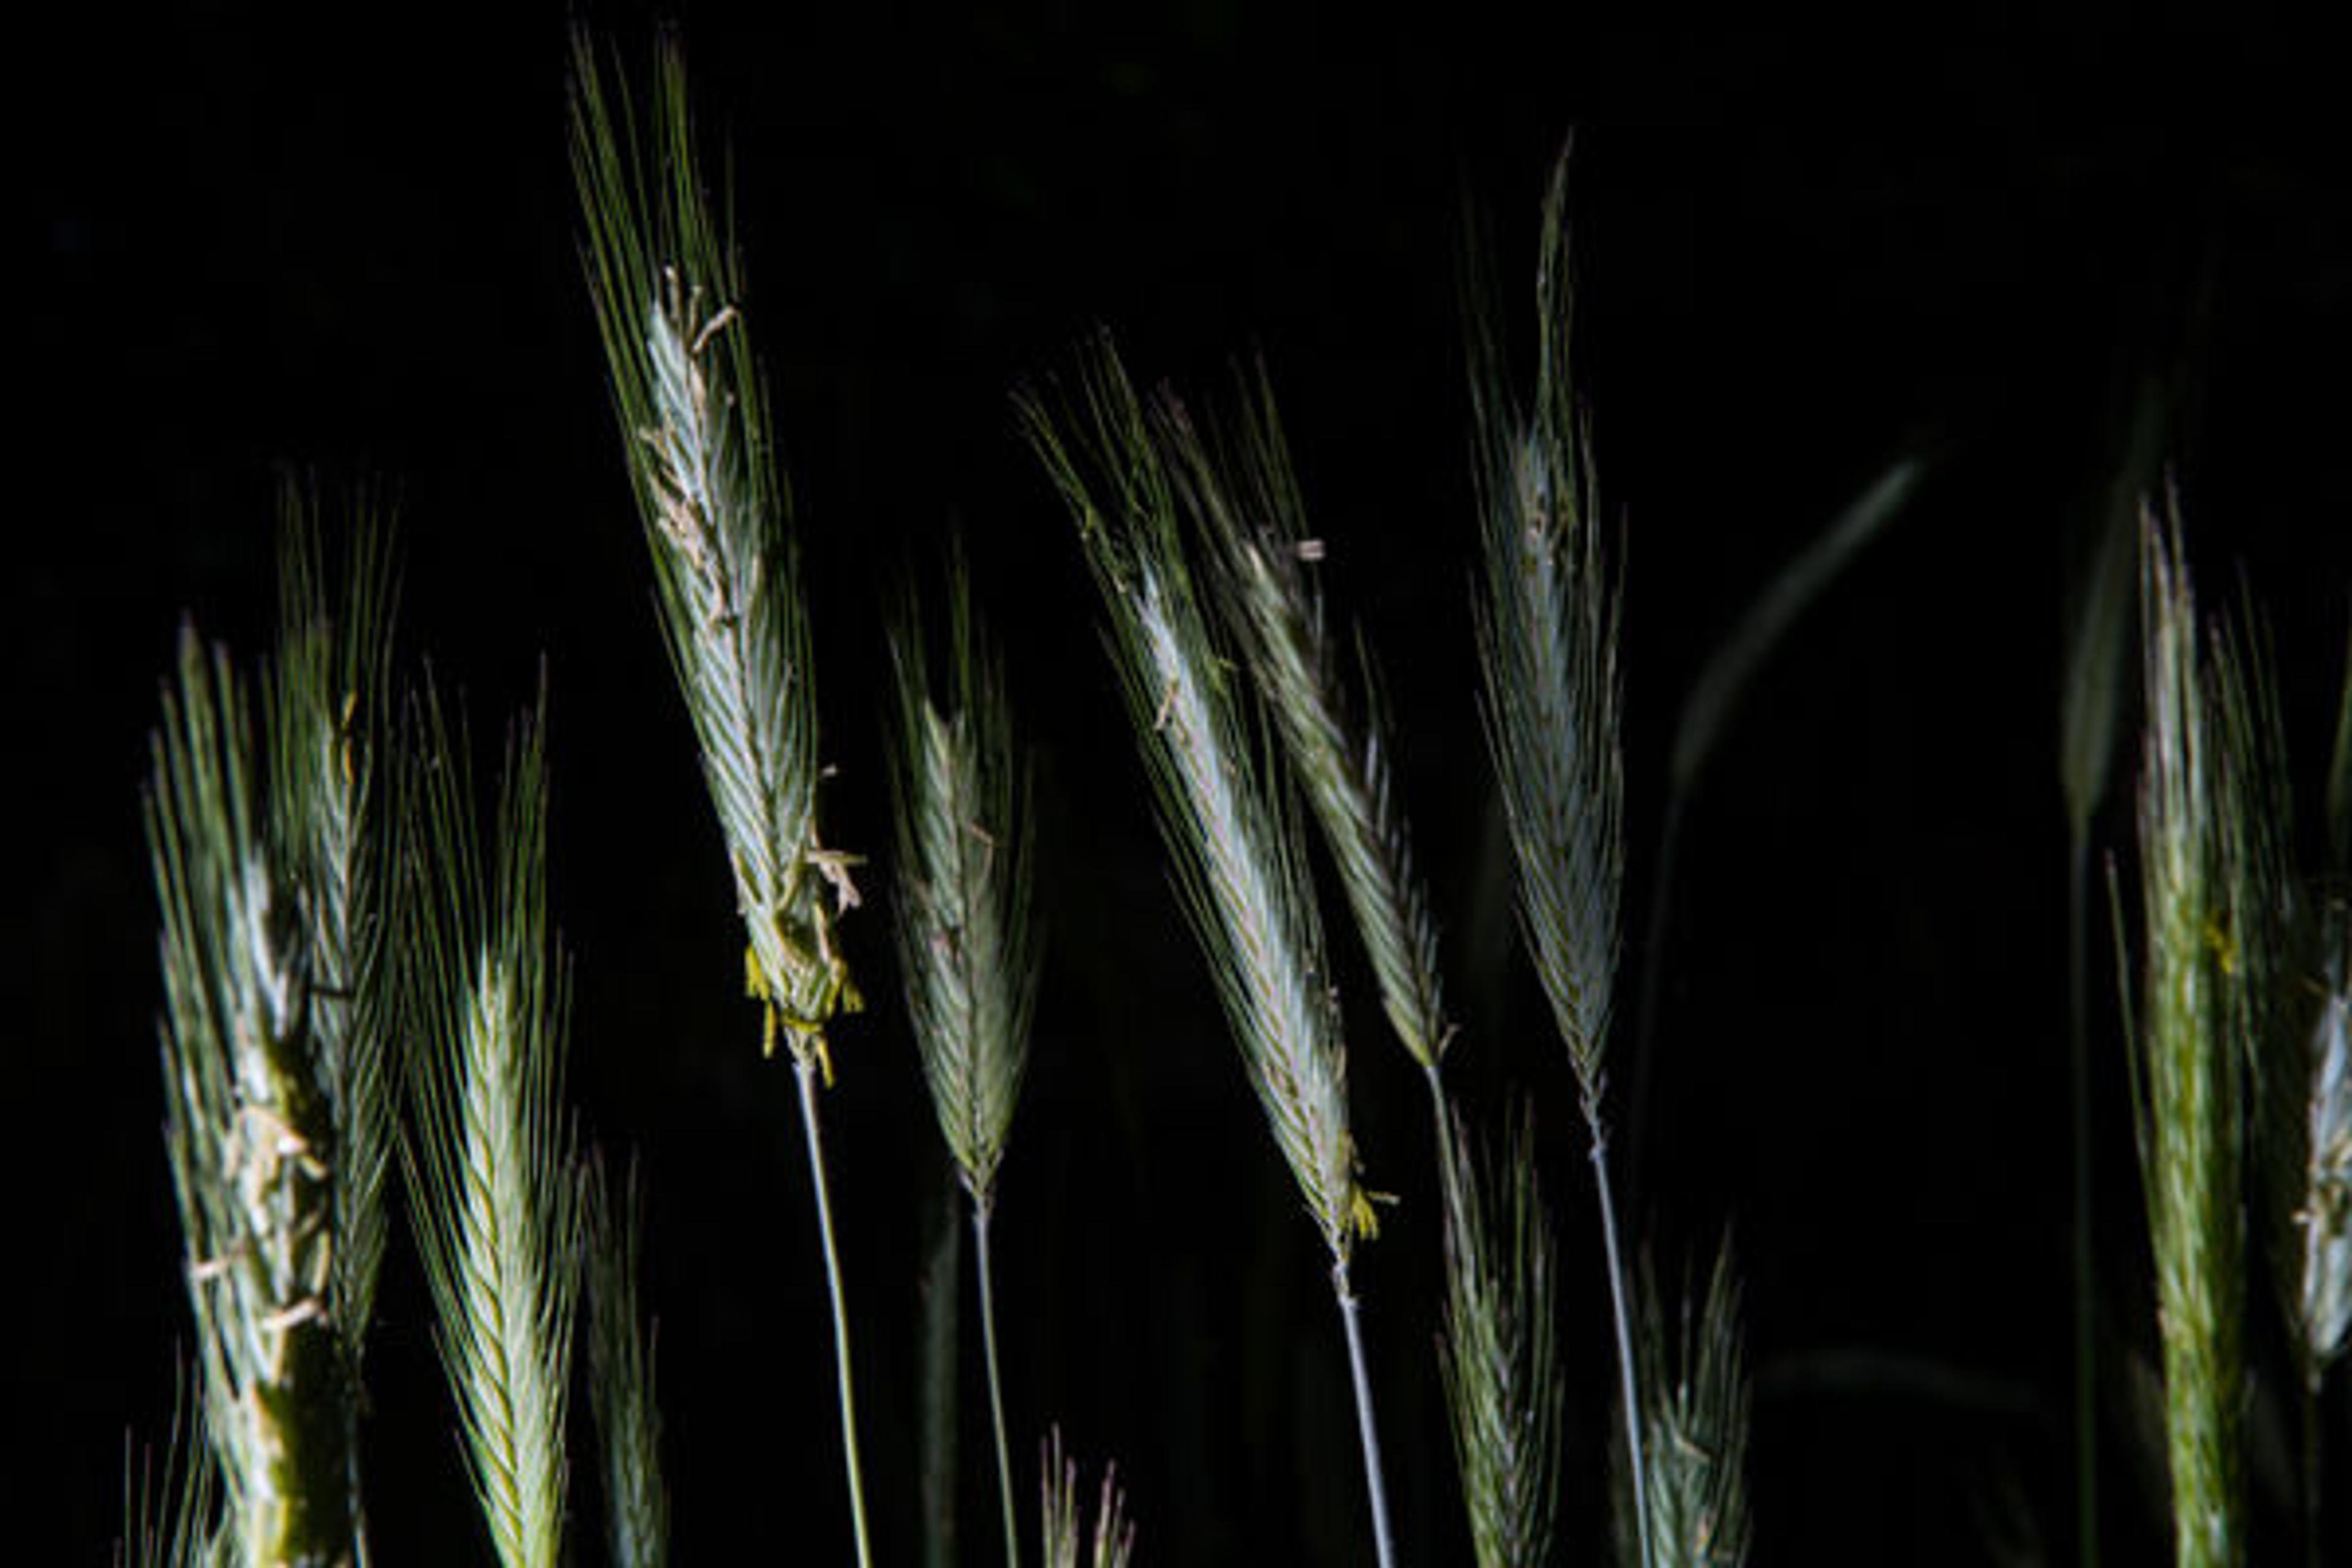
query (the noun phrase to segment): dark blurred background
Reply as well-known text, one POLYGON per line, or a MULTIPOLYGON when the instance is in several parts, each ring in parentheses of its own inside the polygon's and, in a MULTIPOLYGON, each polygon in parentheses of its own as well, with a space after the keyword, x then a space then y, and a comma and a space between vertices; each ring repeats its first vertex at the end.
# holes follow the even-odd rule
MULTIPOLYGON (((1584 1138, 1553 1035, 1517 951, 1475 697, 1460 298, 1475 234, 1529 343, 1537 203, 1572 131, 1579 376, 1606 507, 1622 520, 1630 843, 1620 1089, 1645 963, 1661 974, 1627 1217, 1674 1272, 1730 1226, 1748 1290, 1756 1563, 2032 1561, 2070 1552, 2065 838, 2056 746, 2064 605, 2146 409, 2158 419, 2209 599, 2244 582, 2273 616, 2292 743, 2315 779, 2346 646, 2352 186, 2334 56, 2284 26, 2109 16, 2029 26, 1939 9, 1897 33, 1636 31, 1582 6, 1503 20, 1197 3, 1118 18, 1094 9, 678 5, 707 135, 730 149, 750 301, 797 501, 818 636, 829 838, 878 851, 882 610, 908 572, 934 584, 950 530, 966 540, 1042 771, 1041 902, 1051 931, 1032 1074, 1009 1155, 997 1232, 1010 1416, 1024 1475, 1050 1422, 1089 1463, 1116 1456, 1154 1563, 1365 1561, 1370 1551, 1335 1314, 1312 1229, 1265 1132, 1176 910, 1074 537, 1013 433, 1007 393, 1108 324, 1138 373, 1212 400, 1234 356, 1262 352, 1285 405, 1327 582, 1381 658, 1402 740, 1403 785, 1445 926, 1458 1083, 1487 1127, 1533 1095, 1561 1250, 1570 1380, 1562 1559, 1600 1551, 1612 1381, 1584 1138), (1682 823, 1669 921, 1646 941, 1674 726, 1697 672, 1774 574, 1890 463, 1930 464, 1914 500, 1794 627, 1738 707, 1682 823)), ((160 1437, 188 1341, 160 1132, 153 914, 138 809, 157 688, 184 616, 251 659, 268 637, 280 474, 397 497, 404 644, 493 734, 544 668, 552 697, 555 905, 577 963, 570 1090, 600 1141, 640 1152, 680 1561, 846 1554, 821 1277, 787 1070, 759 1059, 739 934, 688 731, 657 633, 576 248, 564 128, 567 11, 559 5, 278 7, 216 0, 94 12, 35 39, 5 630, 20 867, 5 908, 10 1556, 96 1562, 118 1529, 125 1436, 160 1437)), ((886 1561, 913 1560, 916 1289, 950 1185, 888 970, 886 864, 868 868, 869 910, 845 928, 874 1007, 836 1045, 842 1083, 825 1102, 856 1313, 869 1494, 886 1561)), ((1426 1105, 1336 921, 1361 1142, 1372 1183, 1401 1200, 1361 1265, 1393 1499, 1406 1561, 1468 1562, 1431 1350, 1439 1283, 1426 1105)), ((371 1503, 384 1563, 483 1561, 412 1255, 396 1251, 372 1359, 371 1503)), ((2164 1539, 2135 1405, 2153 1322, 2120 1040, 2102 1005, 2095 1041, 2110 1561, 2148 1560, 2164 1539)), ((976 1362, 963 1387, 968 1561, 995 1552, 976 1362)), ((2263 1546, 2290 1536, 2284 1450, 2257 1452, 2263 1546)), ((640 72, 651 16, 610 5, 581 14, 640 72)), ((578 1560, 601 1562, 587 1466, 578 1477, 578 1560)), ((2130 763, 2119 756, 2101 845, 2121 847, 2130 763)))

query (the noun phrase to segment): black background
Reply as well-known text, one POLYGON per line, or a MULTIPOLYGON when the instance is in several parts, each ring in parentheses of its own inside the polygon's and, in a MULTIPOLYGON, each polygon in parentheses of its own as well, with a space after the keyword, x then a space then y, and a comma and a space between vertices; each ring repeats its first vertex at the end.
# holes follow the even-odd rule
MULTIPOLYGON (((2070 1539, 2063 826, 2056 705, 2069 564, 2098 524, 2145 385, 2166 388, 2165 449, 2210 598, 2243 575, 2275 622, 2292 741, 2315 775, 2344 647, 2347 559, 2340 453, 2352 273, 2339 92, 2317 41, 2283 27, 2120 17, 2032 27, 1936 11, 1902 34, 1629 31, 1621 17, 1559 7, 1538 22, 1195 4, 1116 20, 1087 10, 860 12, 771 5, 680 8, 706 132, 731 147, 751 300, 797 502, 818 636, 834 841, 878 849, 880 612, 909 568, 928 578, 961 528, 1043 770, 1041 900, 1051 931, 1033 1072, 1004 1175, 999 1237, 1011 1418, 1023 1471, 1052 1421, 1089 1461, 1117 1456, 1151 1562, 1361 1561, 1369 1552, 1337 1324, 1309 1226, 1250 1100, 1167 886, 1132 749, 1066 521, 1013 434, 1008 393, 1099 322, 1140 374, 1213 395, 1234 354, 1263 352, 1285 403, 1334 602, 1373 642, 1403 737, 1404 787, 1446 927, 1459 1083, 1489 1126, 1523 1088, 1537 1098, 1559 1232, 1570 1403, 1564 1558, 1598 1550, 1611 1369, 1590 1179, 1559 1049, 1514 950, 1489 777, 1475 716, 1458 301, 1465 226, 1481 232, 1527 342, 1537 198, 1573 127, 1579 380, 1591 405, 1602 496, 1625 532, 1630 1047, 1674 721, 1692 678, 1770 575, 1891 460, 1934 454, 1917 500, 1794 629, 1723 740, 1685 822, 1631 1217, 1664 1258, 1703 1257, 1727 1223, 1748 1285, 1758 1563, 1984 1561, 2006 1521, 2035 1526, 2054 1555, 2070 1539)), ((36 268, 16 307, 6 679, 19 868, 9 879, 5 1481, 19 1560, 94 1562, 112 1539, 125 1434, 164 1426, 185 1314, 159 1135, 152 910, 137 811, 156 689, 184 616, 255 656, 268 637, 275 488, 283 470, 335 493, 367 479, 398 496, 405 566, 402 634, 455 685, 486 736, 543 665, 552 692, 555 904, 577 960, 571 1088, 588 1128, 644 1154, 662 1385, 681 1561, 845 1552, 822 1281, 788 1075, 759 1054, 717 837, 656 628, 576 249, 565 160, 565 14, 556 6, 138 5, 37 37, 16 59, 36 268)), ((914 1299, 949 1187, 888 972, 886 866, 845 929, 877 1007, 837 1046, 842 1082, 827 1100, 883 1557, 911 1560, 914 1299)), ((1431 1354, 1436 1233, 1424 1104, 1336 924, 1363 1152, 1399 1204, 1360 1274, 1406 1559, 1467 1562, 1431 1354)), ((421 1289, 396 1249, 371 1362, 373 1511, 384 1563, 482 1561, 421 1289)), ((2161 1549, 2125 1370, 2153 1343, 2120 1042, 2102 1008, 2095 1059, 2109 1379, 2105 1525, 2112 1561, 2161 1549)), ((994 1552, 979 1384, 968 1381, 969 1561, 994 1552)), ((650 58, 646 17, 622 6, 588 16, 634 68, 650 58)), ((2264 1520, 2284 1519, 2283 1456, 2257 1455, 2264 1520)), ((583 1467, 578 1556, 602 1561, 583 1467)), ((2097 826, 2120 846, 2126 758, 2097 826)))

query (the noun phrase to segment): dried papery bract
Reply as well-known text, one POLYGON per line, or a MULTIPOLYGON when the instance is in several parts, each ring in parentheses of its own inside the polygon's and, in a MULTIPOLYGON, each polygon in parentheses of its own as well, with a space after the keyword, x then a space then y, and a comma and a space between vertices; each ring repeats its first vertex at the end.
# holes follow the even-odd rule
MULTIPOLYGON (((1640 1275, 1639 1353, 1643 1363, 1642 1388, 1652 1402, 1643 1417, 1650 1454, 1645 1512, 1654 1561, 1664 1568, 1736 1568, 1747 1559, 1749 1533, 1746 1476, 1750 1394, 1739 1328, 1739 1292, 1727 1241, 1715 1259, 1703 1302, 1695 1303, 1686 1292, 1671 1321, 1654 1268, 1645 1264, 1640 1275)), ((1615 1493, 1620 1558, 1633 1563, 1641 1533, 1628 1522, 1633 1501, 1629 1487, 1615 1493)))
POLYGON ((1332 1279, 1348 1335, 1378 1553, 1385 1568, 1393 1559, 1357 1303, 1348 1268, 1356 1240, 1375 1228, 1370 1198, 1361 1184, 1349 1121, 1345 1060, 1318 914, 1294 816, 1278 803, 1262 752, 1246 743, 1240 689, 1227 678, 1182 552, 1166 447, 1107 340, 1087 353, 1076 384, 1049 402, 1032 395, 1021 402, 1026 433, 1071 510, 1110 620, 1109 642, 1147 767, 1183 905, 1202 943, 1245 1070, 1332 1260, 1332 1279))
POLYGON ((1441 1147, 1447 1288, 1439 1353, 1458 1466, 1478 1568, 1538 1568, 1550 1559, 1557 1507, 1559 1436, 1566 1392, 1556 1349, 1554 1249, 1533 1163, 1533 1118, 1517 1122, 1499 1165, 1481 1170, 1467 1130, 1455 1117, 1441 1147))
POLYGON ((1018 1563, 1018 1536, 997 1349, 990 1242, 999 1168, 1024 1073, 1037 972, 1031 922, 1030 816, 1027 772, 1015 753, 1002 675, 974 621, 967 577, 960 555, 949 574, 947 682, 935 689, 918 610, 910 603, 894 623, 891 643, 899 698, 893 745, 898 886, 896 930, 908 1000, 929 1096, 971 1205, 1007 1563, 1018 1563))
POLYGON ((508 748, 491 839, 486 847, 462 735, 454 736, 429 692, 418 710, 404 807, 415 882, 404 892, 416 931, 403 1009, 412 1033, 415 1121, 404 1149, 415 1231, 436 1313, 440 1350, 457 1407, 469 1469, 494 1550, 503 1568, 551 1568, 562 1560, 568 1477, 565 1440, 573 1321, 581 1262, 581 1204, 572 1123, 562 1099, 569 978, 546 913, 544 721, 535 712, 519 723, 508 748))
POLYGON ((279 852, 263 789, 265 768, 247 696, 225 652, 207 653, 192 629, 183 634, 176 682, 165 689, 147 801, 148 831, 162 917, 166 1142, 180 1206, 205 1422, 227 1510, 216 1545, 225 1562, 348 1563, 360 1552, 354 1371, 341 1332, 336 1254, 341 1142, 314 1016, 320 984, 310 909, 295 867, 279 852))
POLYGON ((615 1568, 662 1568, 668 1561, 668 1501, 660 1464, 660 1419, 656 1397, 653 1335, 639 1309, 637 1282, 643 1224, 643 1187, 634 1161, 618 1178, 608 1177, 601 1153, 591 1153, 583 1175, 583 1239, 588 1309, 588 1389, 599 1439, 608 1558, 615 1568))
POLYGON ((574 35, 573 162, 584 215, 586 259, 632 479, 651 555, 662 624, 727 847, 747 940, 746 986, 762 1006, 765 1050, 784 1043, 793 1056, 831 1302, 846 1485, 859 1563, 871 1562, 858 1450, 848 1319, 824 1161, 817 1085, 833 1079, 830 1025, 863 1004, 834 938, 835 921, 857 902, 850 857, 822 846, 817 831, 818 751, 811 644, 783 481, 773 458, 733 240, 710 214, 694 155, 684 65, 673 40, 662 49, 651 120, 641 141, 626 100, 607 94, 591 43, 574 35))
POLYGON ((2150 518, 2144 528, 2142 592, 2145 739, 2139 793, 2141 993, 2137 1012, 2141 1160, 2156 1268, 2176 1553, 2181 1568, 2221 1568, 2244 1560, 2242 1432, 2246 1394, 2242 1055, 2235 1037, 2232 984, 2245 887, 2233 881, 2231 837, 2245 803, 2231 768, 2227 735, 2234 706, 2244 700, 2221 643, 2205 646, 2175 530, 2150 518))
POLYGON ((1586 445, 1570 379, 1570 291, 1566 232, 1567 155, 1561 156, 1546 197, 1538 278, 1538 349, 1533 403, 1522 410, 1487 323, 1472 312, 1472 385, 1484 565, 1477 611, 1486 725, 1513 843, 1520 926, 1578 1080, 1595 1177, 1615 1320, 1633 1490, 1647 1492, 1625 1269, 1621 1257, 1607 1152, 1605 1050, 1621 942, 1619 921, 1623 864, 1617 591, 1601 537, 1586 445))

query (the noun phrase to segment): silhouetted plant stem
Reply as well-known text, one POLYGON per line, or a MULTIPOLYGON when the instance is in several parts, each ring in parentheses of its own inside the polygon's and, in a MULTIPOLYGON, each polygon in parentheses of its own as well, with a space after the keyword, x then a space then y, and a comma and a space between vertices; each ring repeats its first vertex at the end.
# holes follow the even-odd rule
POLYGON ((1394 1568, 1395 1557, 1373 1403, 1360 1318, 1360 1303, 1351 1288, 1348 1263, 1343 1258, 1333 1266, 1332 1279, 1346 1333, 1379 1568, 1394 1568))
MULTIPOLYGON (((1607 1139, 1597 1104, 1588 1101, 1585 1110, 1591 1142, 1591 1158, 1594 1172, 1609 1279, 1633 1496, 1646 1500, 1649 1495, 1642 1428, 1642 1407, 1637 1386, 1627 1276, 1619 1239, 1607 1156, 1607 1139)), ((1645 1568, 1655 1562, 1645 1508, 1635 1511, 1642 1561, 1645 1568)))
POLYGON ((992 1204, 975 1200, 971 1212, 984 1351, 1008 1568, 1017 1568, 1019 1558, 1017 1522, 1003 1406, 995 1321, 991 1243, 992 1204))
POLYGON ((824 1165, 817 1095, 819 1065, 813 1058, 799 1057, 794 1063, 813 1189, 828 1283, 833 1321, 845 1468, 859 1568, 872 1568, 856 1434, 853 1370, 845 1290, 835 1240, 824 1165))
POLYGON ((2078 823, 2071 835, 2069 881, 2070 1073, 2074 1358, 2074 1408, 2079 1563, 2082 1568, 2096 1568, 2099 1563, 2097 1489, 2095 1284, 2094 1260, 2093 1138, 2088 1012, 2087 890, 2090 854, 2086 825, 2078 823))

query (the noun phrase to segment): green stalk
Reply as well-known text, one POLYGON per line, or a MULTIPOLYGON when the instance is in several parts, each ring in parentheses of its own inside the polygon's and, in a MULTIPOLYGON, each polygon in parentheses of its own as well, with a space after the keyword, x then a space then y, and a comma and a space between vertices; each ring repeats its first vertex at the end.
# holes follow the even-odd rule
POLYGON ((872 1568, 856 1432, 853 1370, 844 1283, 839 1263, 824 1165, 817 1097, 818 1060, 811 1056, 796 1056, 794 1063, 810 1171, 831 1303, 846 1485, 860 1568, 872 1568))
POLYGON ((2087 884, 2090 847, 2084 826, 2078 823, 2071 836, 2069 887, 2070 1041, 2074 1361, 2074 1401, 2078 1527, 2078 1561, 2082 1568, 2098 1568, 2097 1445, 2095 1401, 2097 1379, 2090 1092, 2087 945, 2087 884))
POLYGON ((2323 1510, 2322 1488, 2323 1477, 2319 1399, 2321 1377, 2315 1370, 2299 1379, 2301 1473, 2305 1568, 2322 1568, 2321 1531, 2323 1510))
MULTIPOLYGON (((1586 1111, 1598 1202, 1600 1206, 1618 1353, 1622 1402, 1624 1409, 1633 1494, 1645 1501, 1650 1497, 1643 1429, 1642 1407, 1637 1385, 1627 1279, 1619 1240, 1608 1164, 1606 1134, 1597 1104, 1587 1101, 1586 1111)), ((1656 1563, 1646 1506, 1636 1510, 1637 1536, 1644 1568, 1656 1563)))
POLYGON ((1016 1513, 1002 1392, 993 1300, 992 1270, 990 1241, 992 1204, 975 1198, 971 1211, 984 1351, 1008 1568, 1018 1568, 1019 1555, 1016 1513))
POLYGON ((1330 1274, 1345 1330, 1379 1568, 1394 1568, 1395 1555, 1370 1380, 1360 1319, 1360 1303, 1351 1288, 1348 1261, 1343 1258, 1335 1263, 1330 1274))

